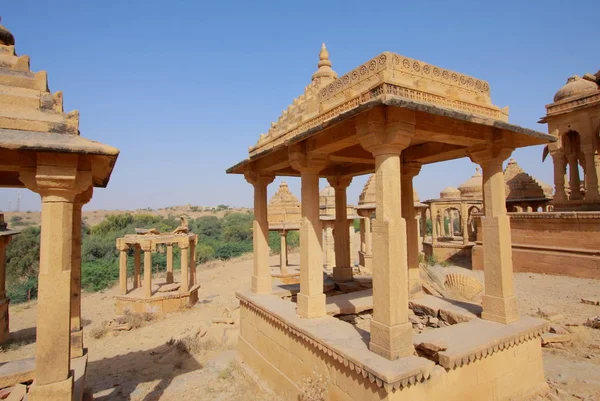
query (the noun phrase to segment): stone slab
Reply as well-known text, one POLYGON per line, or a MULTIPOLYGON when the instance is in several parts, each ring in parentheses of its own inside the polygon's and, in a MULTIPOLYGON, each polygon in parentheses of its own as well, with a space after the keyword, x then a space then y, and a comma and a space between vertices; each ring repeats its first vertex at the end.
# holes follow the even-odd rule
POLYGON ((476 360, 498 351, 533 338, 538 337, 548 330, 550 324, 543 320, 531 317, 523 317, 519 321, 509 324, 504 324, 478 319, 467 322, 423 332, 414 336, 413 341, 415 346, 422 343, 437 344, 441 347, 447 347, 444 351, 438 352, 439 364, 448 369, 454 368, 470 361, 476 360))
POLYGON ((364 371, 385 383, 393 385, 402 382, 430 377, 435 363, 427 359, 415 356, 410 356, 391 361, 368 350, 368 334, 359 332, 352 325, 331 316, 309 319, 302 319, 296 314, 296 304, 272 295, 258 295, 248 291, 235 293, 241 302, 258 309, 305 337, 316 344, 320 345, 319 349, 344 360, 344 364, 352 365, 355 371, 364 371))
POLYGON ((452 324, 470 321, 481 316, 482 309, 480 305, 464 302, 440 298, 430 295, 426 295, 421 298, 409 300, 409 306, 415 313, 426 314, 431 316, 438 317, 452 324))
POLYGON ((367 290, 356 291, 344 294, 333 296, 326 298, 326 310, 328 315, 353 314, 362 312, 368 310, 373 309, 373 289, 365 289, 367 290))
MULTIPOLYGON (((274 284, 272 290, 271 294, 280 297, 287 297, 295 295, 300 292, 300 284, 274 284)), ((327 278, 324 282, 324 293, 335 289, 335 282, 327 278)))
POLYGON ((87 355, 87 349, 83 356, 76 358, 71 359, 71 368, 74 372, 73 378, 74 378, 73 398, 71 399, 74 401, 82 401, 84 393, 85 387, 85 382, 87 371, 88 353, 87 355))
POLYGON ((9 361, 0 365, 0 388, 12 386, 20 383, 29 381, 35 379, 35 358, 29 358, 27 359, 9 361))

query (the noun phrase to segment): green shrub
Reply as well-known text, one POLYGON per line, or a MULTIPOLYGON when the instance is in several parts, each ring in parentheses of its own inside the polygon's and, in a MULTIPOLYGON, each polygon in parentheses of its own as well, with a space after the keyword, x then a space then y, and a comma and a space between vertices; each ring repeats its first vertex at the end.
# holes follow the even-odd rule
POLYGON ((81 284, 82 288, 88 291, 98 291, 108 287, 118 280, 119 276, 119 271, 118 266, 111 262, 99 261, 87 262, 82 263, 82 273, 81 284))
POLYGON ((37 277, 33 278, 28 278, 24 281, 20 281, 9 284, 7 288, 7 295, 13 304, 25 302, 33 299, 37 298, 38 281, 37 277))
POLYGON ((197 263, 205 263, 215 258, 215 249, 209 245, 200 243, 196 248, 196 259, 197 263))

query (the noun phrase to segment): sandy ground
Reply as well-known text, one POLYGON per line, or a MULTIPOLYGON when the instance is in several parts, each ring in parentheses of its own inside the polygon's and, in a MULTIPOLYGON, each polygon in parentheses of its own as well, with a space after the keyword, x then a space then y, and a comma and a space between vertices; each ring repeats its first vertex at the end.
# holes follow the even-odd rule
MULTIPOLYGON (((191 308, 148 323, 141 328, 120 332, 116 337, 111 333, 100 339, 92 338, 91 333, 105 321, 113 318, 115 288, 103 292, 84 295, 82 305, 85 324, 85 344, 89 351, 89 358, 87 387, 92 391, 96 400, 244 400, 277 400, 236 363, 234 350, 239 330, 239 314, 234 294, 236 290, 249 288, 252 268, 251 255, 236 260, 199 266, 198 281, 201 285, 198 304, 191 308), (193 338, 201 329, 208 329, 207 333, 191 354, 180 349, 171 339, 193 338), (237 323, 233 325, 211 323, 213 318, 221 317, 228 307, 237 323)), ((544 348, 544 367, 554 400, 600 400, 600 348, 600 330, 575 325, 573 341, 562 348, 544 348)), ((564 318, 559 324, 583 324, 587 318, 600 315, 600 306, 581 304, 581 297, 600 297, 600 280, 593 280, 522 273, 515 275, 515 285, 521 314, 535 316, 539 310, 563 314, 564 318)), ((35 351, 34 336, 36 303, 11 306, 11 330, 15 338, 0 355, 0 362, 8 360, 33 356, 35 351)), ((483 281, 483 274, 455 267, 441 268, 444 272, 458 271, 472 275, 483 281)), ((290 264, 298 264, 298 254, 290 254, 290 264)), ((277 265, 279 257, 273 256, 270 264, 277 265)))

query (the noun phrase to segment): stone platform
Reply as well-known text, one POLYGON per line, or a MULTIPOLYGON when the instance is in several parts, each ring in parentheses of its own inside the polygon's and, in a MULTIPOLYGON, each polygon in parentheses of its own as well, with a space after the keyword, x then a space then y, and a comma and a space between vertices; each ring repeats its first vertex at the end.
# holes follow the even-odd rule
POLYGON ((434 257, 436 261, 440 263, 446 261, 450 263, 460 264, 466 262, 470 263, 471 259, 471 250, 475 244, 471 242, 467 244, 463 244, 462 240, 454 240, 452 241, 440 241, 434 247, 430 241, 423 241, 423 251, 426 257, 434 257))
POLYGON ((194 305, 198 300, 198 290, 201 285, 193 285, 189 291, 184 291, 158 292, 159 287, 167 283, 153 283, 152 288, 152 296, 148 298, 144 296, 143 286, 130 291, 125 295, 116 296, 116 314, 121 315, 127 310, 134 313, 140 313, 149 312, 159 315, 172 312, 182 308, 194 305))
POLYGON ((391 400, 431 401, 496 400, 522 400, 546 390, 539 337, 546 330, 547 322, 532 318, 525 318, 508 325, 485 321, 475 317, 470 321, 431 331, 414 337, 414 343, 446 341, 447 349, 435 358, 412 356, 391 361, 368 350, 369 336, 367 332, 331 316, 312 319, 302 319, 296 313, 296 304, 273 295, 257 295, 251 292, 241 292, 236 294, 241 303, 241 330, 238 349, 244 363, 258 373, 277 394, 288 400, 297 400, 301 390, 297 385, 316 371, 328 380, 328 401, 391 400))
POLYGON ((298 269, 287 268, 287 271, 280 271, 279 269, 275 270, 272 270, 271 275, 274 283, 289 284, 299 284, 300 280, 300 273, 298 269))

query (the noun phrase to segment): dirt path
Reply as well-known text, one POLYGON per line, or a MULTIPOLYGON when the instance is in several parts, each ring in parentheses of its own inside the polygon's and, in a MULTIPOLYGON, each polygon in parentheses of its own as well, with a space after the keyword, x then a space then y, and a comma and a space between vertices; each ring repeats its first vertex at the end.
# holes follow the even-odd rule
MULTIPOLYGON (((82 314, 86 324, 84 340, 89 352, 87 387, 93 391, 95 400, 131 400, 138 401, 167 400, 277 400, 236 365, 234 349, 239 331, 239 323, 235 291, 249 289, 252 266, 251 255, 226 263, 222 262, 201 266, 198 270, 198 281, 201 285, 198 304, 191 308, 151 322, 140 328, 96 339, 91 336, 93 329, 114 317, 114 297, 118 288, 83 296, 82 314), (213 318, 221 317, 227 307, 236 321, 233 325, 211 323, 213 318)), ((600 331, 578 325, 572 342, 561 348, 543 348, 546 377, 553 389, 554 399, 567 400, 600 400, 600 350, 593 347, 600 345, 600 331)), ((583 323, 589 317, 600 315, 600 306, 585 305, 580 302, 581 297, 600 297, 600 281, 524 273, 515 275, 515 286, 521 315, 536 315, 539 309, 559 313, 565 316, 561 323, 583 323)), ((36 303, 11 306, 10 324, 13 336, 21 339, 12 342, 0 356, 0 361, 34 356, 35 317, 36 303)), ((442 271, 458 271, 483 279, 483 273, 451 267, 442 271)), ((290 254, 290 264, 298 264, 298 254, 290 254)), ((275 255, 270 261, 275 266, 279 259, 275 255)))

